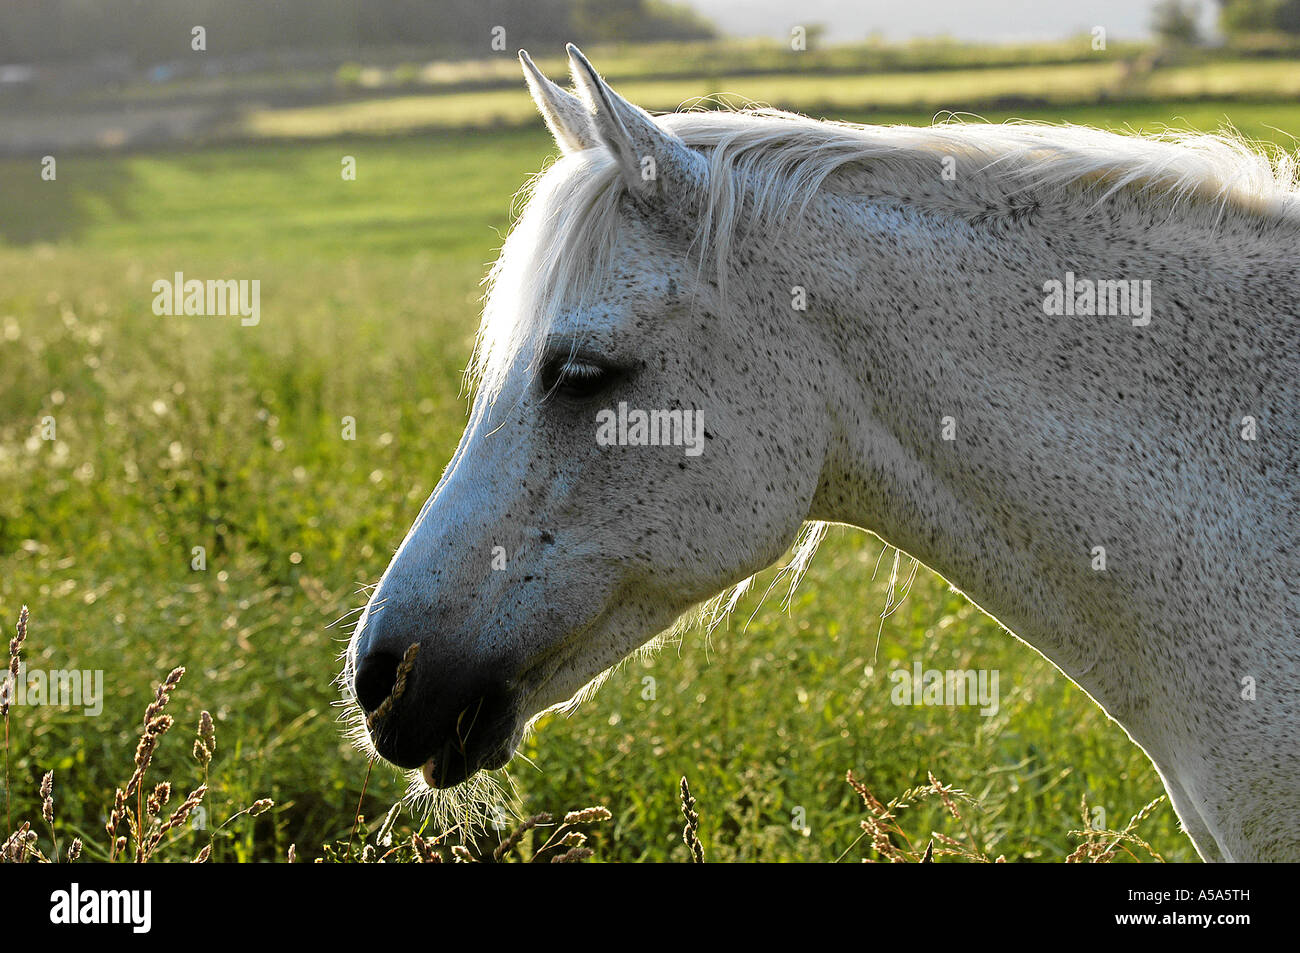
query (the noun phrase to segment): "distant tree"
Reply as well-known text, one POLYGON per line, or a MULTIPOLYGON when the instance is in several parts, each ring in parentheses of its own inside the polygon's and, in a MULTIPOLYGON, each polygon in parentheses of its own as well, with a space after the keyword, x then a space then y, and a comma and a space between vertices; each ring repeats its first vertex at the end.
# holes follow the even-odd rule
POLYGON ((1159 0, 1153 8, 1152 27, 1157 37, 1164 43, 1174 45, 1194 45, 1201 40, 1198 20, 1201 7, 1197 0, 1159 0))
POLYGON ((1300 0, 1283 0, 1278 6, 1276 21, 1276 28, 1282 31, 1293 34, 1300 34, 1300 0))
POLYGON ((194 25, 206 28, 208 61, 283 50, 300 52, 354 50, 397 46, 425 48, 430 56, 489 56, 491 36, 503 29, 510 50, 532 45, 545 49, 568 40, 632 41, 705 39, 716 35, 713 26, 685 4, 658 0, 273 0, 0 0, 0 64, 49 61, 90 62, 107 58, 128 60, 137 66, 194 60, 189 41, 194 25))
POLYGON ((1219 23, 1224 32, 1230 34, 1258 32, 1282 32, 1300 35, 1300 0, 1219 0, 1220 8, 1219 23))
POLYGON ((706 39, 717 35, 713 26, 688 6, 663 0, 576 0, 572 22, 573 28, 581 38, 590 40, 635 41, 662 39, 706 39))

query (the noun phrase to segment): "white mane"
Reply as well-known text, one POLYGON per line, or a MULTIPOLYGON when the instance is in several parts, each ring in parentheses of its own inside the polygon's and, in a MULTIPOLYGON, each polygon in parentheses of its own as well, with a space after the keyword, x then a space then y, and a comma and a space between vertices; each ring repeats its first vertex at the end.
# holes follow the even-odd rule
MULTIPOLYGON (((738 112, 688 112, 657 117, 658 123, 707 156, 709 172, 694 247, 703 263, 718 268, 742 234, 741 208, 749 225, 775 228, 802 209, 830 177, 851 167, 870 174, 874 192, 975 221, 1012 216, 1046 203, 1074 201, 1081 215, 1121 192, 1140 192, 1209 225, 1230 214, 1300 219, 1297 157, 1283 150, 1253 144, 1236 135, 1169 132, 1151 136, 1123 135, 1080 126, 1031 123, 987 124, 950 121, 929 127, 860 125, 821 121, 763 108, 738 112), (957 180, 938 190, 939 163, 947 155, 964 164, 957 180)), ((612 157, 603 147, 565 155, 533 180, 516 197, 526 203, 488 277, 484 313, 469 377, 489 404, 500 390, 507 368, 525 348, 533 354, 562 308, 581 307, 593 276, 604 273, 618 228, 622 181, 612 157)))

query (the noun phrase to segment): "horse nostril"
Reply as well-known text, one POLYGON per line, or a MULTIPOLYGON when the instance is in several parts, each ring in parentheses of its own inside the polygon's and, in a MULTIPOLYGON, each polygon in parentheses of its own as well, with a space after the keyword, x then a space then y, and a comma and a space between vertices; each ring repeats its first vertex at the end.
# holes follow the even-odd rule
POLYGON ((401 658, 391 653, 380 651, 369 653, 359 661, 354 679, 354 689, 358 702, 367 713, 375 711, 389 696, 393 691, 401 658))

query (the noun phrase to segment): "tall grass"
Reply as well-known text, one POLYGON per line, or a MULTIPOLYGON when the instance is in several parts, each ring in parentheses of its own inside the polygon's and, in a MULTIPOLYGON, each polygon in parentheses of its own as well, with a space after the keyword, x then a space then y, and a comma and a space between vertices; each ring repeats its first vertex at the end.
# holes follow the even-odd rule
MULTIPOLYGON (((102 842, 73 833, 61 853, 56 825, 53 770, 44 772, 39 785, 40 815, 49 836, 46 843, 33 822, 23 821, 15 828, 11 811, 10 746, 10 721, 23 648, 26 644, 30 613, 23 605, 9 651, 7 676, 0 685, 0 715, 4 721, 6 832, 0 847, 0 863, 97 861, 142 863, 188 859, 194 863, 208 862, 229 827, 242 818, 257 818, 276 807, 271 798, 261 798, 238 810, 230 810, 218 826, 207 824, 205 800, 211 785, 209 770, 218 744, 211 713, 202 711, 191 751, 199 776, 197 786, 172 810, 173 783, 169 779, 146 785, 146 776, 164 736, 174 727, 174 719, 164 711, 186 672, 176 667, 156 688, 144 714, 128 781, 113 792, 102 842)), ((599 806, 568 812, 557 819, 545 812, 527 816, 494 845, 473 833, 456 841, 456 831, 440 831, 426 837, 418 830, 396 828, 401 803, 394 805, 377 828, 370 828, 358 810, 347 841, 311 846, 318 862, 413 862, 424 863, 526 860, 530 862, 582 862, 594 856, 584 829, 611 819, 610 811, 599 806)), ((290 863, 301 858, 296 843, 289 846, 283 858, 290 863)), ((84 794, 73 796, 73 803, 84 804, 92 799, 84 794)))
MULTIPOLYGON (((164 712, 186 671, 176 667, 157 687, 144 713, 128 782, 114 790, 102 842, 72 832, 66 839, 66 850, 61 852, 56 820, 53 771, 45 771, 39 784, 40 814, 49 840, 43 841, 39 826, 25 820, 13 827, 9 773, 11 701, 29 626, 29 610, 23 605, 9 651, 9 665, 0 700, 0 715, 4 720, 6 835, 0 846, 0 863, 70 863, 85 860, 149 862, 182 860, 207 863, 230 824, 269 813, 276 806, 271 798, 258 799, 242 809, 230 810, 219 825, 208 827, 205 801, 211 785, 210 768, 218 747, 214 723, 208 710, 201 713, 192 747, 197 786, 171 811, 173 781, 145 782, 161 740, 174 726, 174 719, 164 712)), ((319 863, 584 862, 595 856, 587 830, 613 818, 607 807, 596 806, 564 813, 559 819, 544 811, 526 816, 493 839, 487 832, 426 831, 397 824, 403 806, 399 801, 377 825, 369 825, 358 809, 347 840, 308 847, 319 863)), ((982 847, 988 839, 971 820, 972 812, 986 813, 977 798, 928 774, 928 781, 883 804, 850 770, 845 779, 867 810, 860 833, 836 859, 846 859, 865 841, 869 855, 859 859, 931 863, 942 858, 979 862, 1003 862, 1005 857, 990 858, 982 847), (923 852, 901 823, 903 813, 933 797, 961 827, 956 837, 932 829, 923 852)), ((1157 862, 1164 859, 1135 830, 1163 800, 1163 795, 1143 807, 1121 831, 1094 827, 1086 799, 1082 803, 1083 828, 1069 833, 1080 840, 1065 862, 1109 862, 1120 852, 1139 861, 1135 847, 1157 862)), ((705 863, 700 812, 685 775, 679 781, 680 810, 685 821, 681 836, 690 862, 705 863)), ((292 864, 302 858, 297 844, 290 844, 282 859, 292 864)))

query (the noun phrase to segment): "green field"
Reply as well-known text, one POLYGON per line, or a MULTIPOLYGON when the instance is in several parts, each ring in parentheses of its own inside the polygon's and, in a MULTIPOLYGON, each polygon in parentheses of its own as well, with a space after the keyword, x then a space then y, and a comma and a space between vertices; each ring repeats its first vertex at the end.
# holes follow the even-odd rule
MULTIPOLYGON (((291 842, 307 860, 349 832, 367 766, 340 736, 331 682, 348 629, 330 624, 361 603, 440 475, 464 424, 466 401, 458 391, 477 319, 478 284, 508 225, 511 195, 552 151, 536 123, 511 129, 263 144, 127 156, 65 156, 55 182, 39 182, 34 159, 0 162, 0 181, 26 183, 0 197, 0 617, 11 628, 22 603, 32 606, 28 667, 104 669, 107 700, 98 719, 54 707, 11 711, 13 816, 36 818, 39 774, 54 768, 59 823, 103 856, 103 812, 129 773, 140 716, 155 684, 176 664, 189 670, 169 710, 178 721, 158 753, 156 774, 188 789, 200 779, 189 746, 201 708, 217 718, 218 748, 212 770, 212 827, 228 806, 274 797, 273 811, 235 824, 215 842, 217 859, 280 859, 291 842), (155 317, 151 282, 174 274, 260 279, 262 324, 247 328, 232 318, 155 317), (341 156, 357 157, 357 182, 339 177, 341 156), (206 548, 207 570, 191 570, 192 547, 206 548), (342 440, 342 418, 356 418, 357 440, 342 440), (57 440, 39 439, 44 417, 57 422, 57 440)), ((593 834, 603 860, 685 859, 675 785, 688 774, 698 801, 709 860, 831 860, 863 858, 860 802, 843 778, 850 768, 886 799, 934 774, 980 798, 984 810, 946 821, 939 802, 913 810, 907 830, 923 842, 933 828, 1007 860, 1061 861, 1076 845, 1083 798, 1117 827, 1163 790, 1141 751, 1057 672, 926 572, 876 636, 888 592, 889 556, 873 579, 880 541, 847 530, 831 534, 789 607, 753 596, 708 640, 697 630, 650 662, 625 665, 576 715, 546 720, 512 771, 526 811, 608 805, 615 818, 593 834), (886 672, 919 660, 928 668, 999 670, 1002 702, 993 718, 970 708, 893 706, 886 672), (644 676, 657 679, 656 699, 642 699, 644 676)), ((1300 107, 1254 102, 1219 105, 1183 100, 990 113, 1144 128, 1174 124, 1216 129, 1226 114, 1249 134, 1284 142, 1300 127, 1300 107)), ((1166 860, 1195 859, 1170 807, 1162 804, 1138 830, 1166 860)), ((364 814, 378 818, 403 791, 404 781, 378 767, 369 783, 364 814)), ((190 857, 209 836, 187 831, 166 856, 190 857)), ((887 120, 928 123, 933 110, 900 111, 887 120)), ((524 91, 483 94, 529 109, 524 91)), ((735 81, 731 86, 763 99, 764 84, 735 81)))
MULTIPOLYGON (((951 108, 975 108, 983 114, 1004 111, 1006 100, 1015 101, 1014 116, 1051 105, 1053 119, 1064 109, 1091 106, 1098 97, 1116 103, 1173 102, 1208 105, 1217 100, 1228 100, 1234 113, 1260 100, 1289 109, 1300 94, 1300 69, 1294 60, 1211 62, 1134 75, 1123 60, 1107 59, 1093 62, 830 76, 807 72, 755 75, 712 73, 706 76, 629 81, 619 84, 620 93, 647 108, 668 111, 720 102, 734 107, 755 104, 797 109, 838 117, 869 111, 873 122, 889 122, 882 114, 906 112, 913 121, 928 121, 935 112, 951 108)), ((430 93, 292 108, 251 110, 238 124, 237 133, 253 137, 304 139, 359 134, 387 134, 415 130, 513 125, 532 119, 534 105, 514 88, 470 92, 430 93)))

